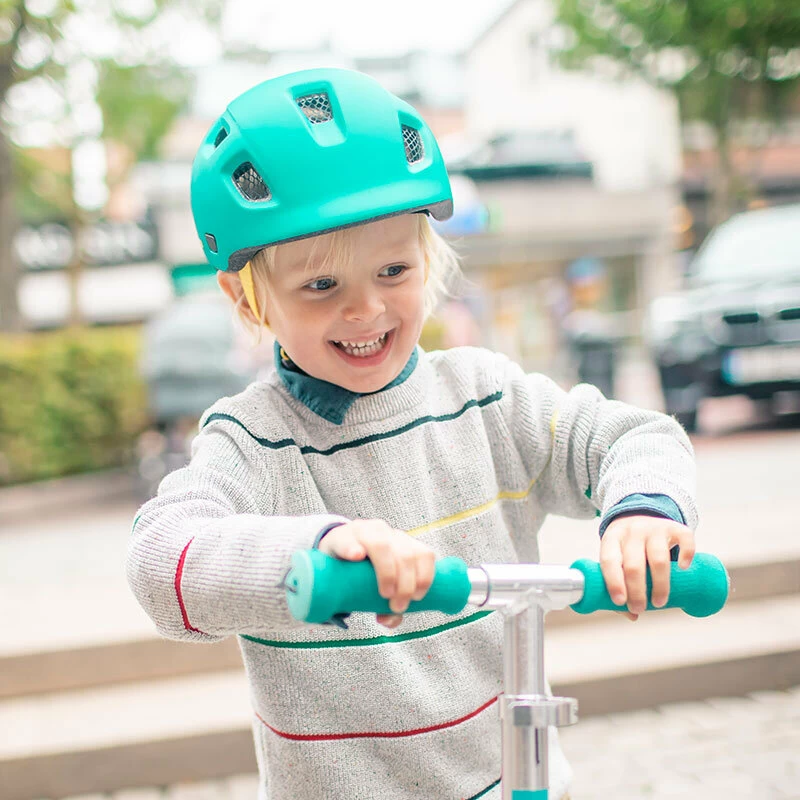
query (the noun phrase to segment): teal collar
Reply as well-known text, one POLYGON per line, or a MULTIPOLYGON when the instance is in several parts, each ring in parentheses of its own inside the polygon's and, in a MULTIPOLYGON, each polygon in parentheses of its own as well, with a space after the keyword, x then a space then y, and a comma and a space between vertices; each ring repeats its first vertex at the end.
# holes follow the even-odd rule
MULTIPOLYGON (((337 425, 343 424, 345 415, 354 402, 363 395, 311 376, 301 370, 286 356, 277 340, 274 346, 276 370, 290 394, 319 416, 337 425)), ((379 391, 392 388, 404 382, 413 371, 418 361, 417 347, 415 348, 402 372, 389 384, 379 391)))

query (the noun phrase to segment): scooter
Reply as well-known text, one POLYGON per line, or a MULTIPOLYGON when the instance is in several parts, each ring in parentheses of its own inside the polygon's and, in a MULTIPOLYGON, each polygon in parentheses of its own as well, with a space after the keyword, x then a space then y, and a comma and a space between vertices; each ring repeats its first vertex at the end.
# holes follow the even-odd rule
MULTIPOLYGON (((504 692, 500 699, 502 758, 501 800, 548 800, 548 727, 571 725, 577 722, 577 703, 576 699, 546 695, 543 651, 544 613, 569 606, 582 615, 600 610, 627 611, 627 606, 612 603, 598 563, 585 558, 567 566, 532 564, 486 564, 471 568, 460 558, 450 557, 437 561, 434 581, 423 600, 411 602, 406 613, 433 610, 455 615, 469 605, 498 610, 504 615, 504 692)), ((317 550, 296 552, 284 581, 290 611, 297 620, 312 623, 333 623, 346 627, 345 618, 352 612, 392 613, 388 601, 380 595, 374 569, 368 560, 357 562, 341 561, 317 550)), ((671 564, 670 595, 664 608, 675 607, 694 617, 706 617, 721 610, 728 598, 730 583, 726 569, 715 556, 698 552, 687 570, 671 564)), ((651 598, 652 580, 648 569, 647 596, 651 598)), ((649 600, 647 610, 656 610, 649 600)))

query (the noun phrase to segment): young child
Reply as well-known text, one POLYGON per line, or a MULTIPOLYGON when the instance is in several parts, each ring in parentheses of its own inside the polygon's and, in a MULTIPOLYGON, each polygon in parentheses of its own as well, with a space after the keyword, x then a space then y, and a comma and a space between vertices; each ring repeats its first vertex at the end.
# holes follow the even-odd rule
MULTIPOLYGON (((202 643, 238 635, 252 695, 253 725, 263 799, 310 800, 500 798, 500 730, 496 700, 502 689, 502 616, 470 609, 452 618, 428 611, 401 618, 410 600, 423 597, 431 582, 435 558, 456 554, 470 564, 538 561, 537 532, 548 513, 577 517, 600 516, 600 557, 612 597, 635 616, 646 608, 645 564, 653 570, 653 604, 663 606, 668 594, 670 549, 680 545, 680 565, 689 566, 694 550, 693 455, 685 433, 670 417, 605 400, 595 387, 580 384, 566 394, 543 375, 529 374, 503 356, 477 347, 425 353, 416 346, 423 323, 455 262, 451 249, 432 231, 427 217, 446 218, 453 210, 448 178, 433 134, 415 111, 365 75, 343 69, 302 71, 267 81, 234 100, 200 146, 192 176, 192 212, 209 261, 219 269, 219 285, 253 326, 268 326, 276 338, 276 372, 234 397, 221 399, 202 416, 190 465, 167 476, 134 521, 128 564, 130 586, 163 635, 202 643), (344 560, 371 559, 395 616, 351 615, 348 628, 300 625, 289 615, 282 582, 294 551, 315 546, 344 560)), ((553 732, 550 769, 551 799, 566 797, 570 772, 553 732)))

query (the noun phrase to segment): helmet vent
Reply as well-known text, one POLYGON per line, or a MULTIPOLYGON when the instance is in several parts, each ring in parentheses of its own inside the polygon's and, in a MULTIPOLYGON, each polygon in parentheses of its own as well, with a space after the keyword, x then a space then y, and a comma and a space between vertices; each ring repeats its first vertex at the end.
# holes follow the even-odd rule
POLYGON ((406 125, 402 125, 402 131, 407 161, 413 163, 420 161, 424 155, 424 150, 422 140, 418 130, 406 125))
POLYGON ((218 147, 221 143, 228 135, 228 132, 223 126, 219 131, 214 141, 214 148, 218 147))
POLYGON ((250 162, 245 162, 238 167, 234 172, 232 177, 235 184, 243 196, 247 199, 253 201, 262 201, 270 199, 271 196, 268 188, 261 177, 250 162))
POLYGON ((332 110, 328 94, 326 93, 316 93, 297 98, 296 102, 308 119, 311 124, 317 124, 329 121, 333 118, 332 110))

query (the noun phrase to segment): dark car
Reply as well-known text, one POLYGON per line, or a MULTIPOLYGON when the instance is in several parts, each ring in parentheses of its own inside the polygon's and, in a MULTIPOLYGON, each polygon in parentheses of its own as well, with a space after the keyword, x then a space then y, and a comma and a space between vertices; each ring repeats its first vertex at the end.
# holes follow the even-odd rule
POLYGON ((800 204, 740 213, 714 229, 693 260, 685 291, 659 298, 650 306, 647 323, 648 339, 659 370, 666 411, 677 418, 687 430, 696 430, 698 406, 703 398, 742 394, 757 400, 771 400, 777 392, 800 391, 800 204))

